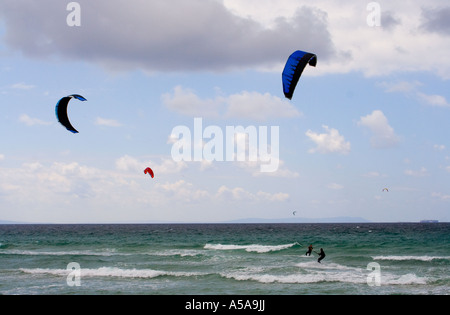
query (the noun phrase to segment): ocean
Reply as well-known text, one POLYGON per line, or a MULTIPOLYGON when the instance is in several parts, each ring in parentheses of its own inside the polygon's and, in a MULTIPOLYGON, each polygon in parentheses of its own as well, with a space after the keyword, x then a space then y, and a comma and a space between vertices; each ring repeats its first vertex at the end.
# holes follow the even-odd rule
POLYGON ((450 223, 395 223, 323 224, 166 224, 0 225, 0 295, 182 295, 197 296, 220 295, 399 295, 446 295, 450 293, 450 223), (319 264, 317 259, 321 247, 327 256, 319 264), (311 243, 314 248, 311 256, 304 255, 311 243))

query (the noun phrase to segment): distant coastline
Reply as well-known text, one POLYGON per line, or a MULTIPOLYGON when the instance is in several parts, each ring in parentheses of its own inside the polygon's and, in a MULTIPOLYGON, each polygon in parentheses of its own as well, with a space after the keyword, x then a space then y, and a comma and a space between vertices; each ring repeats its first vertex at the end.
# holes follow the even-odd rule
POLYGON ((274 218, 270 219, 264 218, 246 218, 233 220, 217 221, 216 222, 210 221, 181 222, 179 221, 133 221, 125 222, 127 221, 115 222, 85 222, 73 223, 55 222, 51 223, 47 222, 28 222, 18 221, 0 220, 0 225, 9 225, 34 224, 38 225, 47 224, 118 224, 270 224, 285 223, 289 224, 302 223, 312 224, 329 223, 384 223, 446 223, 446 221, 432 220, 408 221, 383 222, 371 221, 361 217, 351 217, 344 216, 340 217, 316 218, 305 218, 301 217, 287 218, 274 218))

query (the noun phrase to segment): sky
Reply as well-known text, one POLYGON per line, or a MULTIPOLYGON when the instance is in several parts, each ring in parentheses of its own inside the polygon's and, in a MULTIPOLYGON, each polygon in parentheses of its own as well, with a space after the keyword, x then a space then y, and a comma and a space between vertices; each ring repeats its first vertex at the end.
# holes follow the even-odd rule
POLYGON ((301 218, 361 217, 374 222, 414 222, 425 219, 450 221, 450 146, 448 122, 450 117, 450 6, 447 0, 378 1, 224 0, 98 0, 94 1, 42 0, 0 0, 0 220, 36 223, 74 223, 221 222, 251 218, 275 220, 301 218), (281 76, 287 57, 297 49, 317 54, 317 67, 306 67, 291 100, 284 98, 281 76), (72 94, 82 94, 88 101, 71 100, 68 109, 70 120, 79 133, 70 133, 56 120, 55 107, 59 99, 72 94), (150 166, 156 175, 153 179, 142 171, 150 166))

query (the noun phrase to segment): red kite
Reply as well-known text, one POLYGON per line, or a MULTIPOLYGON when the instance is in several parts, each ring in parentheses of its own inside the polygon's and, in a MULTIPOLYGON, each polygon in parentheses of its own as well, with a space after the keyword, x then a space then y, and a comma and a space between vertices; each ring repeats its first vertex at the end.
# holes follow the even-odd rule
POLYGON ((144 171, 145 174, 150 174, 151 177, 154 178, 154 174, 153 170, 149 167, 147 167, 144 171))

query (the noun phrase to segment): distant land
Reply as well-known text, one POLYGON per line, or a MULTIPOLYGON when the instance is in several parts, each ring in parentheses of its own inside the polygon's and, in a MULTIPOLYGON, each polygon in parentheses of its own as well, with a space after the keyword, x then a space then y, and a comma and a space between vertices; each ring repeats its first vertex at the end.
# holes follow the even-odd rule
MULTIPOLYGON (((197 223, 201 224, 203 223, 207 224, 209 223, 213 224, 216 223, 220 224, 249 223, 373 223, 366 219, 359 217, 342 217, 320 218, 310 218, 294 217, 292 218, 274 218, 270 219, 264 218, 248 218, 233 220, 229 220, 217 222, 186 222, 164 221, 152 221, 130 222, 122 222, 98 223, 101 224, 188 224, 192 223, 193 224, 197 223)), ((36 223, 13 221, 0 220, 0 224, 49 224, 47 223, 36 223)), ((84 222, 79 224, 85 224, 84 222)))
POLYGON ((14 221, 10 221, 0 220, 0 224, 25 224, 27 223, 23 223, 14 221))
POLYGON ((312 218, 294 217, 292 218, 269 219, 259 218, 250 218, 228 221, 223 223, 373 223, 366 219, 359 217, 341 217, 319 218, 312 218))
MULTIPOLYGON (((264 218, 246 218, 233 220, 219 221, 214 222, 210 221, 181 222, 173 221, 149 221, 109 222, 88 223, 84 222, 78 223, 68 223, 26 222, 14 221, 0 220, 0 225, 13 224, 250 224, 257 223, 261 224, 270 223, 339 223, 377 223, 361 217, 356 217, 338 216, 340 217, 316 218, 305 218, 301 217, 283 218, 274 218, 270 219, 264 218)), ((438 220, 422 220, 418 221, 392 222, 393 223, 436 223, 441 222, 438 220)))

